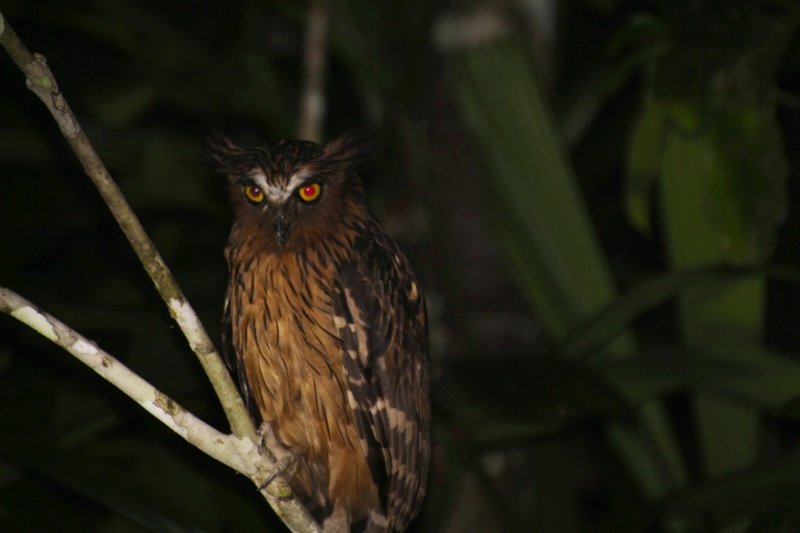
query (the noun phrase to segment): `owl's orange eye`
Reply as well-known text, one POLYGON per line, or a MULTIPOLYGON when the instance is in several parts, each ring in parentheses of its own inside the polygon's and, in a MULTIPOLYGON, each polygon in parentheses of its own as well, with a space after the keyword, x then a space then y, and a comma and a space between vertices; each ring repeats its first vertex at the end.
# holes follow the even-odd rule
POLYGON ((261 203, 264 199, 265 195, 263 191, 257 186, 253 184, 247 184, 244 188, 244 193, 247 199, 251 202, 255 204, 261 203))
POLYGON ((303 201, 308 202, 312 202, 318 199, 321 193, 321 185, 317 183, 310 183, 300 187, 298 190, 298 194, 303 201))

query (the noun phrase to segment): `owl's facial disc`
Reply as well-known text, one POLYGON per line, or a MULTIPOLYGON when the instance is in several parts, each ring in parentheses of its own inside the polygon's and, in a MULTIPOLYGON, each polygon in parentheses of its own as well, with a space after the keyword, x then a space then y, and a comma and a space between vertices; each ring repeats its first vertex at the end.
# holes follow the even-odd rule
POLYGON ((272 226, 277 244, 281 247, 286 243, 291 232, 293 224, 297 216, 297 199, 301 200, 303 204, 314 204, 319 198, 322 191, 322 185, 315 181, 311 180, 311 174, 303 170, 298 171, 287 177, 279 175, 273 175, 269 178, 262 169, 256 168, 248 174, 243 189, 244 194, 250 203, 257 206, 271 218, 272 226))

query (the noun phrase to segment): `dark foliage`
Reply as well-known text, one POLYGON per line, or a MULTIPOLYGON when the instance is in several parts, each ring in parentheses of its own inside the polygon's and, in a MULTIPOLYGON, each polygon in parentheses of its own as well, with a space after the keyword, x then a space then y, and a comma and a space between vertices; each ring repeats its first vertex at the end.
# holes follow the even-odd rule
MULTIPOLYGON (((800 15, 794 1, 600 0, 560 2, 558 13, 538 26, 522 1, 468 11, 438 2, 331 0, 331 52, 327 83, 327 137, 364 127, 375 132, 377 150, 359 167, 372 209, 415 266, 429 298, 434 369, 434 462, 429 494, 414 528, 419 531, 745 531, 793 530, 800 506, 798 282, 797 145, 800 140, 800 15), (505 31, 486 41, 467 31, 493 18, 505 21, 505 31)), ((86 131, 215 339, 226 281, 223 249, 230 220, 223 179, 204 163, 207 137, 221 130, 247 146, 294 136, 301 83, 305 4, 269 1, 10 0, 2 11, 31 49, 44 54, 86 131)), ((1 319, 0 332, 0 531, 280 530, 281 526, 248 483, 188 446, 80 364, 11 319, 1 319)), ((129 247, 40 103, 28 92, 12 61, 0 53, 0 284, 17 291, 98 343, 197 414, 223 428, 224 419, 203 376, 129 247)))

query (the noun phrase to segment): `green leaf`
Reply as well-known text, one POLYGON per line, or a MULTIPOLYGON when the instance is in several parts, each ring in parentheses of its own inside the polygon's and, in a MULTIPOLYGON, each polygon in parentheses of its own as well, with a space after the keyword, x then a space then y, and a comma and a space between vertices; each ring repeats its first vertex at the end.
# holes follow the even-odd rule
MULTIPOLYGON (((603 366, 606 375, 631 402, 647 402, 664 395, 691 391, 715 392, 736 400, 742 405, 749 404, 787 416, 791 416, 791 406, 786 404, 800 391, 800 364, 790 357, 771 352, 761 347, 748 345, 737 341, 736 336, 729 331, 719 330, 716 335, 728 335, 729 340, 724 346, 724 356, 688 346, 678 346, 660 349, 633 359, 603 366)), ((722 343, 716 347, 722 349, 722 343)))
MULTIPOLYGON (((544 309, 547 331, 561 339, 571 326, 583 320, 586 315, 609 303, 615 297, 613 283, 592 228, 556 126, 532 66, 516 44, 483 47, 462 54, 452 60, 452 72, 465 118, 478 139, 504 215, 499 218, 508 220, 503 237, 508 238, 510 255, 525 254, 512 261, 518 276, 525 280, 521 285, 535 308, 544 309), (529 268, 542 275, 529 276, 525 271, 529 268)), ((630 338, 617 349, 631 351, 630 338)))
MULTIPOLYGON (((774 248, 776 228, 784 216, 786 200, 784 186, 787 169, 773 102, 765 97, 769 80, 757 74, 748 55, 762 45, 753 36, 755 17, 744 17, 734 9, 722 8, 714 24, 724 23, 729 16, 734 18, 720 31, 738 33, 742 40, 730 45, 718 40, 717 55, 691 48, 697 18, 672 26, 677 33, 685 35, 659 67, 653 91, 668 113, 671 126, 664 137, 660 188, 663 223, 671 265, 677 269, 691 269, 720 264, 751 265, 768 261, 774 248)), ((752 279, 717 283, 682 293, 679 302, 682 332, 689 346, 719 357, 731 357, 730 346, 718 331, 737 331, 737 339, 758 359, 764 316, 765 280, 752 279)), ((756 462, 760 429, 758 412, 753 407, 721 395, 702 392, 694 400, 695 417, 698 422, 698 436, 705 472, 711 476, 737 471, 756 462)), ((677 6, 672 15, 683 13, 677 6)), ((749 383, 737 383, 746 389, 749 383)))
POLYGON ((651 212, 651 200, 653 188, 656 183, 661 171, 664 138, 666 127, 666 112, 660 105, 648 100, 645 104, 629 144, 628 153, 627 176, 625 191, 625 206, 628 219, 631 224, 636 230, 645 235, 650 235, 652 231, 651 212))
POLYGON ((703 518, 712 514, 720 525, 737 523, 772 504, 783 494, 792 494, 800 481, 800 458, 795 455, 779 462, 697 485, 688 490, 673 495, 657 503, 655 507, 662 516, 703 518))
MULTIPOLYGON (((613 301, 616 295, 615 287, 578 188, 564 145, 534 65, 525 54, 519 42, 509 42, 480 46, 448 58, 449 77, 458 97, 462 113, 477 142, 493 184, 498 208, 498 234, 520 287, 551 337, 562 343, 570 332, 613 301)), ((625 427, 607 427, 607 434, 647 495, 661 494, 684 481, 685 473, 671 431, 661 407, 654 405, 640 412, 642 432, 625 427)), ((616 357, 630 356, 636 349, 632 337, 624 332, 606 347, 604 354, 616 357)))
POLYGON ((615 338, 635 321, 649 311, 668 302, 685 290, 722 279, 741 279, 757 275, 752 271, 717 268, 709 268, 690 271, 668 272, 640 283, 628 291, 594 317, 568 335, 559 349, 573 358, 585 358, 615 338))

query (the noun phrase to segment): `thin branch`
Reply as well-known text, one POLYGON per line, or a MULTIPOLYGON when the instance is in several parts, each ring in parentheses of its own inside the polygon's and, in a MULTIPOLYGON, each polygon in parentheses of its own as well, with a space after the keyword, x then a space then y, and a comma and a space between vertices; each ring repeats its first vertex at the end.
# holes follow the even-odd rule
MULTIPOLYGON (((281 476, 263 488, 272 465, 252 443, 256 438, 256 432, 248 413, 232 379, 208 335, 157 250, 83 131, 71 110, 43 56, 30 53, 0 12, 0 44, 26 76, 26 84, 48 108, 64 136, 111 211, 143 265, 207 374, 226 414, 234 435, 230 436, 200 430, 190 433, 177 421, 198 420, 150 386, 142 405, 156 417, 197 447, 216 458, 210 451, 230 441, 218 437, 251 443, 258 458, 251 466, 256 472, 247 474, 261 488, 261 492, 278 515, 294 531, 319 531, 318 527, 305 509, 295 500, 289 487, 281 476), (179 410, 180 416, 163 416, 173 408, 179 410)), ((5 303, 2 309, 21 320, 26 319, 29 325, 80 358, 93 350, 99 355, 88 364, 106 378, 106 372, 100 372, 112 358, 62 324, 7 290, 3 290, 3 297, 17 304, 5 303), (60 344, 59 332, 72 340, 72 344, 60 344)), ((136 376, 125 368, 122 374, 134 380, 130 386, 138 391, 143 385, 130 376, 136 376)), ((239 465, 243 470, 222 461, 245 474, 247 466, 239 465)))
POLYGON ((8 289, 0 287, 0 311, 10 315, 67 351, 123 392, 176 433, 212 457, 243 474, 251 475, 260 459, 257 454, 252 453, 254 447, 253 441, 223 434, 191 414, 113 357, 90 341, 19 295, 8 289))
POLYGON ((88 139, 59 89, 56 81, 43 55, 30 53, 0 13, 0 43, 25 75, 28 88, 39 97, 49 110, 88 175, 95 185, 117 221, 182 331, 206 372, 221 403, 233 431, 236 435, 254 438, 255 430, 231 377, 208 335, 152 242, 88 139))
POLYGON ((305 40, 304 67, 304 87, 300 104, 299 138, 318 142, 322 142, 322 132, 326 108, 324 88, 326 68, 327 50, 328 11, 327 0, 311 0, 308 10, 305 40))
MULTIPOLYGON (((251 479, 258 487, 262 487, 273 471, 275 466, 250 438, 224 434, 202 421, 95 344, 66 325, 9 289, 0 287, 0 311, 8 314, 25 324, 70 353, 128 396, 179 436, 208 455, 251 479)), ((293 498, 291 491, 282 479, 278 478, 261 492, 292 531, 305 532, 319 530, 300 502, 293 498)))

